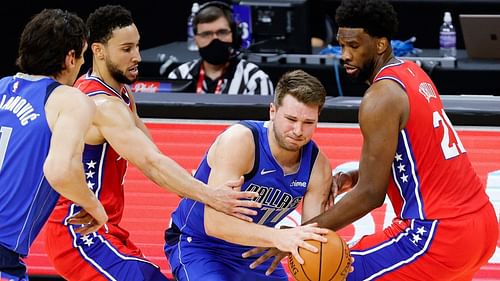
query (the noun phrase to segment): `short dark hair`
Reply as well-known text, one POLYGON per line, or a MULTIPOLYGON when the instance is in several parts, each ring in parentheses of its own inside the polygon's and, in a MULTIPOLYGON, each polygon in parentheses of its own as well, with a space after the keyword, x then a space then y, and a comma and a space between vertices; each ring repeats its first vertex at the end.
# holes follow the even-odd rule
POLYGON ((130 11, 120 5, 106 5, 101 7, 100 7, 90 14, 88 18, 86 23, 90 33, 89 38, 89 45, 96 43, 106 43, 112 36, 113 29, 126 27, 132 25, 134 22, 130 11))
POLYGON ((65 59, 68 54, 71 50, 75 50, 75 57, 80 59, 88 36, 88 31, 82 19, 75 14, 59 9, 44 9, 33 17, 25 27, 21 35, 16 63, 20 70, 28 74, 54 76, 63 70, 65 59))
POLYGON ((232 32, 234 35, 235 20, 234 22, 232 11, 229 5, 222 3, 218 1, 211 1, 213 2, 208 2, 204 4, 196 14, 193 20, 193 30, 194 34, 197 34, 197 25, 201 23, 209 23, 213 22, 222 17, 226 19, 232 32))
POLYGON ((285 96, 290 95, 297 99, 298 101, 307 105, 317 105, 319 109, 318 113, 321 112, 325 102, 326 96, 326 91, 324 87, 318 79, 302 70, 293 70, 282 75, 277 84, 274 97, 274 102, 275 106, 280 107, 285 96))
POLYGON ((395 36, 398 28, 398 24, 397 15, 392 5, 384 0, 343 0, 340 6, 337 8, 335 18, 338 27, 359 28, 363 28, 370 36, 377 37, 385 37, 390 40, 395 36))

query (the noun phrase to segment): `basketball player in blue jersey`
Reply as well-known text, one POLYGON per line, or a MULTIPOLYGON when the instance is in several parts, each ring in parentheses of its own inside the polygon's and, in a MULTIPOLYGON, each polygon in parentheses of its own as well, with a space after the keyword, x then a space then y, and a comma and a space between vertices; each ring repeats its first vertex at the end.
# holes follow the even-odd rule
POLYGON ((319 114, 325 102, 325 89, 317 79, 300 70, 296 70, 283 75, 277 85, 274 101, 270 106, 270 120, 266 122, 258 121, 243 121, 230 127, 221 134, 212 145, 198 168, 195 177, 210 184, 219 184, 230 179, 236 179, 243 175, 245 180, 241 190, 254 191, 260 195, 254 200, 262 204, 253 218, 253 223, 237 219, 219 212, 201 203, 188 199, 183 199, 172 215, 172 224, 165 234, 166 241, 165 250, 174 276, 178 281, 193 280, 233 281, 244 280, 289 280, 282 266, 270 275, 265 273, 269 264, 265 264, 252 271, 249 267, 253 259, 245 259, 241 256, 250 246, 277 247, 283 251, 290 252, 302 263, 302 259, 298 253, 299 246, 316 253, 317 249, 304 240, 310 239, 327 241, 322 235, 328 231, 313 224, 287 229, 278 229, 274 226, 303 202, 303 219, 307 220, 321 213, 328 203, 332 178, 330 165, 328 160, 311 139, 317 125, 319 114))
POLYGON ((216 186, 210 186, 196 179, 180 165, 162 153, 154 143, 146 127, 138 115, 134 97, 128 85, 137 80, 139 76, 139 66, 141 59, 139 46, 140 35, 130 12, 120 5, 103 5, 90 14, 87 20, 87 26, 90 33, 88 43, 92 53, 92 68, 77 80, 75 86, 91 98, 96 105, 96 113, 93 118, 91 128, 85 137, 85 145, 83 156, 88 184, 103 205, 109 217, 108 222, 99 231, 87 236, 82 236, 74 232, 75 227, 66 223, 69 218, 80 221, 88 219, 83 212, 77 213, 78 208, 72 198, 61 197, 45 228, 45 243, 48 256, 58 274, 66 280, 90 281, 103 280, 156 280, 166 280, 159 267, 145 257, 140 249, 131 241, 128 231, 121 225, 125 201, 124 181, 128 163, 131 163, 161 188, 205 203, 221 211, 242 219, 250 219, 246 214, 252 214, 256 211, 248 208, 258 206, 258 203, 240 198, 254 198, 257 194, 253 192, 240 192, 241 178, 216 186))
POLYGON ((70 87, 74 82, 84 61, 83 54, 87 47, 87 30, 82 20, 74 14, 57 9, 46 9, 35 16, 26 26, 21 36, 17 64, 22 72, 0 79, 0 280, 27 280, 26 268, 22 260, 28 254, 29 248, 52 211, 60 194, 74 201, 92 216, 86 225, 77 230, 83 234, 94 232, 106 222, 108 218, 102 205, 88 188, 85 180, 82 163, 83 138, 90 126, 96 108, 92 101, 75 88, 70 87))

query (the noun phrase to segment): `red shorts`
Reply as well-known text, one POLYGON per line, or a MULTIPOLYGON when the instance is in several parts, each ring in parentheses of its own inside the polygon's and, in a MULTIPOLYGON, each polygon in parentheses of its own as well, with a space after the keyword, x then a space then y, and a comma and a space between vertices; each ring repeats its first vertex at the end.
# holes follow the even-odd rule
POLYGON ((98 232, 83 236, 74 232, 73 226, 64 226, 63 224, 52 222, 48 222, 46 226, 46 239, 45 243, 48 256, 58 273, 67 280, 91 281, 102 280, 168 280, 161 272, 158 266, 146 260, 140 250, 128 239, 123 239, 120 234, 122 233, 118 227, 103 228, 98 232))
POLYGON ((486 264, 495 251, 498 237, 498 222, 492 205, 488 204, 476 213, 451 219, 428 221, 395 219, 392 224, 382 232, 362 237, 351 249, 351 254, 355 260, 353 265, 354 271, 348 275, 347 280, 448 280, 466 280, 470 281, 482 265, 486 264))

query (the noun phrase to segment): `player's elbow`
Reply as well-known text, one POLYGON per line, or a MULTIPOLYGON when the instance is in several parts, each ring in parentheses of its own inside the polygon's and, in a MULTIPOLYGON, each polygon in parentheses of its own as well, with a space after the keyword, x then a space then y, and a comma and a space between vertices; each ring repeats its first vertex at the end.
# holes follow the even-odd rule
POLYGON ((214 225, 213 223, 205 221, 204 225, 205 227, 205 231, 207 235, 214 237, 218 237, 218 234, 217 229, 214 225))
POLYGON ((224 239, 224 233, 220 227, 220 226, 224 224, 222 222, 218 222, 217 217, 217 211, 216 211, 210 207, 205 206, 204 223, 205 231, 207 235, 221 239, 224 239))
POLYGON ((133 159, 129 159, 130 161, 144 173, 147 175, 150 173, 159 172, 164 165, 165 160, 163 156, 159 151, 153 149, 149 149, 143 153, 140 157, 136 157, 133 159))
POLYGON ((369 194, 365 194, 364 199, 365 197, 366 206, 369 206, 370 210, 377 208, 381 206, 382 206, 385 201, 385 198, 386 194, 384 193, 374 191, 370 191, 369 194))
POLYGON ((47 158, 44 164, 43 170, 45 177, 49 183, 54 189, 58 190, 63 187, 67 184, 71 177, 70 165, 60 165, 52 158, 47 158))

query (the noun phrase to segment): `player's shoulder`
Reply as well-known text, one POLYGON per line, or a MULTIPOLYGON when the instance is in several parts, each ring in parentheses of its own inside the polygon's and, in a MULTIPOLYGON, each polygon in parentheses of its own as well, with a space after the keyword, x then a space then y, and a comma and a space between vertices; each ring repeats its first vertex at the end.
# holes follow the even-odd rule
POLYGON ((325 171, 329 174, 331 174, 331 170, 332 170, 330 162, 327 156, 320 150, 319 150, 316 158, 314 167, 312 167, 320 171, 325 172, 325 171))
POLYGON ((401 85, 394 81, 389 79, 384 79, 376 82, 371 85, 366 91, 361 101, 360 108, 365 108, 367 107, 374 110, 378 109, 384 111, 396 107, 396 108, 407 100, 407 96, 405 90, 401 86, 401 85))
POLYGON ((75 120, 77 117, 81 120, 91 118, 95 112, 95 106, 93 102, 84 94, 79 90, 71 86, 65 85, 60 85, 56 87, 48 98, 45 107, 46 113, 52 116, 72 116, 75 120))
POLYGON ((47 102, 53 101, 56 102, 60 101, 67 102, 67 105, 80 103, 78 102, 87 103, 91 101, 88 98, 83 92, 78 89, 74 87, 62 84, 55 88, 50 96, 49 100, 47 102))
POLYGON ((217 137, 216 144, 218 146, 241 148, 247 148, 254 143, 254 138, 251 129, 239 123, 237 123, 228 127, 217 137))
POLYGON ((253 157, 253 153, 255 149, 255 144, 252 132, 250 129, 240 124, 233 124, 225 129, 222 133, 219 134, 214 142, 211 146, 208 155, 209 160, 214 157, 219 157, 222 155, 238 155, 238 159, 244 161, 250 160, 251 157, 253 157))
POLYGON ((104 94, 100 94, 89 97, 94 103, 98 112, 104 113, 100 115, 108 116, 112 119, 114 114, 118 118, 123 115, 130 115, 130 109, 127 104, 124 103, 121 99, 117 97, 104 94))
POLYGON ((250 128, 240 123, 237 123, 230 126, 220 135, 221 137, 235 141, 240 140, 240 141, 245 139, 252 138, 252 132, 250 128))

